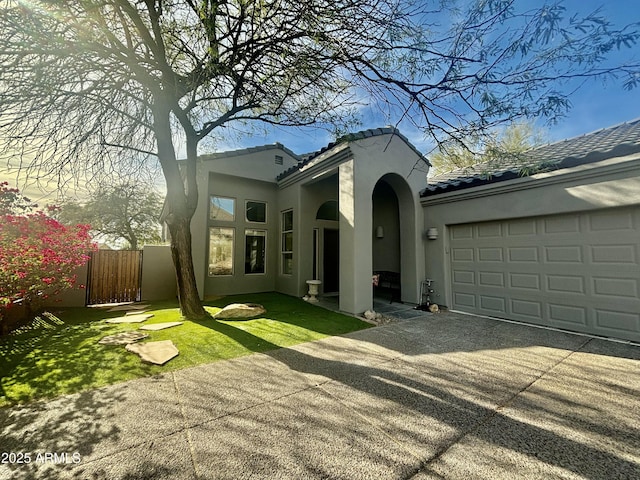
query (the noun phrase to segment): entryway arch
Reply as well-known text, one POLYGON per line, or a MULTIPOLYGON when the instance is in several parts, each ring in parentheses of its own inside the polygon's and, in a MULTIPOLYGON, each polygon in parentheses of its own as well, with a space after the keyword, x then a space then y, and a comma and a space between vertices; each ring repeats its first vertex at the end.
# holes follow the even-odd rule
POLYGON ((416 264, 417 256, 415 237, 420 233, 416 230, 415 213, 416 205, 411 189, 406 180, 401 176, 393 173, 389 173, 381 177, 375 184, 372 194, 372 265, 374 274, 379 275, 380 288, 376 291, 394 301, 401 301, 416 302, 418 281, 416 264))

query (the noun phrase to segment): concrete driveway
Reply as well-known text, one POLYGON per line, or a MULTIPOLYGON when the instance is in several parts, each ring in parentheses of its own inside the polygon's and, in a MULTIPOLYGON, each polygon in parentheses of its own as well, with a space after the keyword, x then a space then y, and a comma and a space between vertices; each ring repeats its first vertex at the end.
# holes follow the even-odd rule
POLYGON ((196 367, 24 406, 0 410, 0 479, 64 478, 91 479, 295 479, 318 478, 345 479, 533 479, 537 478, 640 479, 640 347, 453 313, 427 315, 287 349, 196 367))

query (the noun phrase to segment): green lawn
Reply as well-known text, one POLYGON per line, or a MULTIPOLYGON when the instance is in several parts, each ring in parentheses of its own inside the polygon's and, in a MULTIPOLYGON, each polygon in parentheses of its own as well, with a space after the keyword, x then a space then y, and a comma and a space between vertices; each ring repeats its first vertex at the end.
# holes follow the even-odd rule
POLYGON ((0 338, 0 407, 70 393, 136 378, 230 358, 266 351, 366 328, 371 325, 354 318, 329 311, 306 303, 296 298, 274 293, 231 296, 207 303, 207 308, 212 314, 229 303, 243 302, 260 303, 268 310, 264 317, 246 321, 218 321, 211 319, 196 322, 183 320, 175 303, 152 303, 148 311, 154 314, 145 324, 182 320, 185 324, 165 330, 144 332, 150 337, 142 341, 172 340, 181 353, 163 366, 145 364, 135 355, 126 351, 124 346, 98 345, 98 340, 105 336, 124 331, 137 330, 141 324, 107 324, 103 319, 120 316, 123 312, 106 313, 106 309, 88 308, 51 309, 52 315, 44 315, 31 327, 0 338))

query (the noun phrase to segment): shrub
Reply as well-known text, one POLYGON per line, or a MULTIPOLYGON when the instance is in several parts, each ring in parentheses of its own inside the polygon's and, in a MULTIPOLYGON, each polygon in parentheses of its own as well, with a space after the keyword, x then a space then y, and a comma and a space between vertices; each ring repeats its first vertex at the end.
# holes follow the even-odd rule
POLYGON ((65 226, 40 210, 32 213, 16 214, 4 213, 0 217, 0 311, 20 304, 28 307, 36 306, 43 300, 75 286, 77 281, 74 271, 88 261, 90 252, 96 248, 90 238, 88 225, 65 226))

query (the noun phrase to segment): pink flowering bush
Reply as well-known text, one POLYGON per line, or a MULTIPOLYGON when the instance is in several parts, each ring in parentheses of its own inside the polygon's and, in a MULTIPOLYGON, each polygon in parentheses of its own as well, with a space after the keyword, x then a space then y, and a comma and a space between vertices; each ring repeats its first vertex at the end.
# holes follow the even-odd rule
POLYGON ((3 310, 17 303, 30 306, 37 305, 40 301, 57 294, 76 285, 75 269, 88 261, 90 252, 95 249, 89 233, 90 226, 86 225, 65 226, 42 211, 32 213, 20 214, 0 214, 0 318, 3 310))
POLYGON ((37 208, 37 204, 33 203, 29 198, 25 197, 20 193, 19 189, 10 187, 8 182, 0 182, 0 215, 24 213, 27 213, 37 208))

